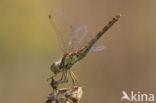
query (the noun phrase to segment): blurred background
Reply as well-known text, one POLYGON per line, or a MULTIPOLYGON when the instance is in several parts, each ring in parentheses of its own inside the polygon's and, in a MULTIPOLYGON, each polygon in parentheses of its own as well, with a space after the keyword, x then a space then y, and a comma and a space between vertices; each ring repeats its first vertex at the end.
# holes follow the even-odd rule
POLYGON ((100 39, 99 43, 105 44, 108 48, 103 51, 94 53, 90 53, 87 57, 74 66, 73 70, 78 78, 80 85, 84 87, 84 94, 81 103, 120 103, 122 94, 121 91, 125 90, 128 94, 132 90, 136 92, 139 91, 142 93, 156 93, 156 19, 156 1, 154 0, 23 0, 0 0, 0 103, 18 103, 22 101, 24 103, 44 103, 48 94, 52 91, 52 89, 46 79, 50 77, 52 73, 49 68, 52 63, 60 58, 63 54, 59 46, 57 35, 48 18, 49 11, 58 10, 63 12, 73 22, 85 24, 92 34, 96 34, 114 16, 119 13, 123 14, 122 18, 107 32, 107 36, 100 39))

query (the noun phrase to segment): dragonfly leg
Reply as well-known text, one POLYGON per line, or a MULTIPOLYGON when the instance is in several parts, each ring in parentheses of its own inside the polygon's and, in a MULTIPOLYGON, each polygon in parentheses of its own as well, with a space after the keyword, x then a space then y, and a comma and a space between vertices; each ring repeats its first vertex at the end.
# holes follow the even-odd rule
POLYGON ((77 78, 74 73, 70 70, 70 75, 72 79, 74 87, 76 84, 78 84, 78 82, 77 78))
POLYGON ((71 72, 71 69, 69 72, 72 80, 74 87, 76 85, 75 81, 71 72))
POLYGON ((48 78, 47 77, 47 81, 51 79, 52 79, 58 75, 56 74, 55 73, 52 77, 48 78))
POLYGON ((73 76, 75 79, 77 84, 78 84, 78 80, 75 74, 72 72, 73 76))
POLYGON ((61 78, 59 81, 62 81, 64 77, 64 73, 65 74, 63 70, 61 78))
POLYGON ((64 78, 63 82, 61 79, 59 83, 67 83, 68 81, 68 74, 67 70, 63 70, 63 77, 60 77, 63 79, 64 78))
POLYGON ((64 83, 67 83, 68 81, 68 72, 69 71, 65 70, 64 75, 64 83))

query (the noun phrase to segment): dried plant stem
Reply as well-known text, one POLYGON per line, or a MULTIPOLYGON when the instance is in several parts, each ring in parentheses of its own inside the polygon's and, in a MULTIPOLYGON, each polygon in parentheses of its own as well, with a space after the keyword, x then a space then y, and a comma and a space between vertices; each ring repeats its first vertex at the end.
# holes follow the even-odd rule
POLYGON ((58 85, 59 85, 58 81, 55 81, 53 78, 51 81, 51 85, 53 89, 53 92, 49 94, 47 98, 49 99, 45 102, 48 103, 79 103, 80 99, 81 99, 83 94, 83 90, 82 87, 74 86, 76 87, 70 88, 64 88, 58 89, 58 85))

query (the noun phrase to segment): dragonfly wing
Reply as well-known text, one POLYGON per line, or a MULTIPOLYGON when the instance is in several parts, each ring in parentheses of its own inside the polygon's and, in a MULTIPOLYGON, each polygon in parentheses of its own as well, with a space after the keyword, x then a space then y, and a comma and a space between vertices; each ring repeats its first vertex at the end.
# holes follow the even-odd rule
POLYGON ((74 24, 62 13, 58 11, 54 11, 49 14, 49 18, 53 26, 56 31, 58 39, 64 52, 70 52, 78 50, 82 45, 81 46, 84 36, 85 38, 88 32, 88 30, 86 26, 82 24, 74 24))
MULTIPOLYGON (((70 52, 75 51, 79 49, 85 45, 87 45, 87 43, 95 36, 91 34, 88 31, 87 27, 83 24, 74 24, 62 13, 58 11, 54 11, 49 14, 49 18, 53 26, 56 31, 58 39, 60 43, 60 46, 64 52, 70 52)), ((100 51, 106 48, 106 46, 96 46, 96 45, 92 47, 91 51, 100 51)))
POLYGON ((69 19, 65 17, 61 12, 57 11, 54 11, 49 14, 49 18, 52 24, 52 25, 56 31, 58 39, 61 45, 60 45, 64 52, 68 52, 68 48, 70 45, 71 36, 72 30, 72 24, 70 20, 67 20, 69 19))
POLYGON ((93 46, 90 51, 93 52, 91 51, 96 52, 101 51, 105 49, 106 48, 108 48, 104 45, 96 45, 98 46, 93 46))
POLYGON ((87 27, 83 24, 76 24, 72 26, 72 30, 71 43, 70 50, 73 51, 77 50, 83 46, 84 45, 83 42, 84 38, 87 37, 88 31, 87 27))

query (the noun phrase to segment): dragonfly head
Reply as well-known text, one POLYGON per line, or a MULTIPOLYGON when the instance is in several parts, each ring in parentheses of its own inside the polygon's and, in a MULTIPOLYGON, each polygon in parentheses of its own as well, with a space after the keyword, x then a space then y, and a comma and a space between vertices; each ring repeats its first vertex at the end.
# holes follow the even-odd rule
POLYGON ((54 74, 58 74, 56 73, 60 72, 60 61, 56 62, 54 62, 51 66, 50 68, 54 74))

